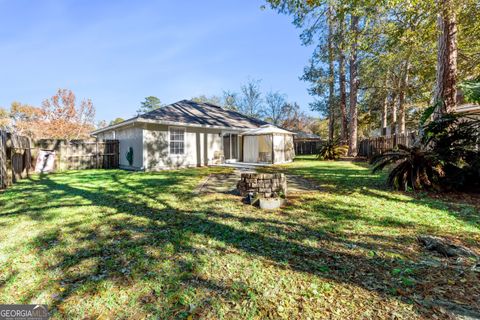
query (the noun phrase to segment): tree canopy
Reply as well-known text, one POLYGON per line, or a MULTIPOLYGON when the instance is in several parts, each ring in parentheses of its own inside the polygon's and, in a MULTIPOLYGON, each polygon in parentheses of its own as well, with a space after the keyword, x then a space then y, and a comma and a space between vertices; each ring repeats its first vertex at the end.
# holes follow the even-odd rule
POLYGON ((140 106, 138 110, 137 109, 137 114, 141 114, 149 112, 164 106, 159 98, 154 96, 148 96, 142 101, 140 106))
POLYGON ((90 137, 90 133, 94 128, 95 107, 90 99, 82 99, 79 103, 73 91, 66 89, 58 89, 56 93, 51 97, 43 101, 41 107, 32 106, 18 102, 12 102, 10 110, 0 109, 0 125, 4 129, 11 130, 19 134, 34 138, 48 138, 72 140, 75 139, 84 139, 90 137))
MULTIPOLYGON (((369 0, 365 1, 325 0, 300 1, 296 0, 267 0, 270 7, 280 13, 290 15, 294 25, 301 29, 300 37, 302 44, 312 47, 312 56, 305 69, 302 79, 310 83, 309 93, 316 98, 311 108, 317 110, 325 117, 332 118, 330 132, 343 139, 352 134, 362 137, 374 134, 400 134, 418 128, 419 114, 433 103, 449 104, 449 108, 456 105, 456 83, 469 98, 476 83, 471 80, 480 77, 480 41, 478 35, 480 31, 480 3, 476 0, 369 0), (350 129, 348 135, 345 129, 347 122, 350 129), (442 90, 445 85, 449 90, 442 90)), ((349 138, 356 140, 357 136, 349 138)))

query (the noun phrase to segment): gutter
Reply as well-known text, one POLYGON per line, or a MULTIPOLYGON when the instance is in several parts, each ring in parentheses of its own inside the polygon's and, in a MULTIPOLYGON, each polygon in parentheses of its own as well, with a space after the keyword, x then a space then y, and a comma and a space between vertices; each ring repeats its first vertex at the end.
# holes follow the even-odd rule
POLYGON ((212 129, 240 131, 253 130, 258 128, 250 128, 231 127, 210 125, 194 124, 177 122, 171 121, 167 121, 147 119, 138 117, 132 119, 124 121, 124 122, 96 130, 91 132, 91 135, 96 135, 100 133, 116 129, 117 128, 123 127, 130 124, 140 123, 153 124, 158 124, 172 126, 192 127, 199 128, 207 128, 212 129))
POLYGON ((92 135, 96 135, 100 133, 112 130, 117 128, 122 127, 127 125, 136 123, 138 118, 133 118, 129 120, 127 120, 125 121, 114 125, 108 126, 107 127, 95 130, 90 133, 92 135))

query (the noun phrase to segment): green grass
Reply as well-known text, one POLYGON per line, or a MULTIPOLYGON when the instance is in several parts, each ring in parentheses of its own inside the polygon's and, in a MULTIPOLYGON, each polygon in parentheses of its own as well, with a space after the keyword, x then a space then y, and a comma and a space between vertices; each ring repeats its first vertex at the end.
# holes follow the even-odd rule
MULTIPOLYGON (((416 242, 416 235, 426 233, 447 236, 477 249, 480 238, 478 209, 463 203, 449 203, 423 196, 386 191, 382 176, 372 174, 364 164, 345 162, 325 162, 304 158, 291 164, 268 169, 301 175, 316 181, 322 190, 289 196, 287 206, 275 212, 262 212, 255 208, 241 204, 238 197, 225 194, 196 195, 194 191, 198 183, 209 174, 229 171, 221 168, 190 169, 149 173, 95 170, 77 171, 31 177, 0 194, 0 303, 47 303, 55 318, 218 318, 230 319, 357 318, 423 318, 436 311, 414 301, 420 296, 435 297, 479 310, 478 302, 468 301, 480 293, 478 277, 466 270, 459 278, 459 270, 444 264, 424 264, 444 260, 423 251, 416 242)), ((467 270, 472 262, 465 261, 467 270)))

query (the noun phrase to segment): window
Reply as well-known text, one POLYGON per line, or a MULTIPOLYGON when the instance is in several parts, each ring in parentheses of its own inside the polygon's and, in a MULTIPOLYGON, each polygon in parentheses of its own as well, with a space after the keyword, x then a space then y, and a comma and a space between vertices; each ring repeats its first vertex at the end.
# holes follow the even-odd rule
POLYGON ((170 154, 180 155, 184 154, 184 147, 185 133, 185 129, 181 128, 170 128, 169 131, 170 141, 169 139, 170 147, 169 145, 170 150, 170 154))

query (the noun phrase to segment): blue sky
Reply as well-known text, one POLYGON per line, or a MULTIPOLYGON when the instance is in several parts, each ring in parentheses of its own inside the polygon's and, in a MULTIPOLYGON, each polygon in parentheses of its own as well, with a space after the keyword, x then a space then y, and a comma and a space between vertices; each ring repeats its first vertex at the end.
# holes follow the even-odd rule
POLYGON ((307 84, 298 79, 313 49, 301 46, 298 29, 293 26, 290 18, 270 10, 259 10, 265 2, 255 0, 167 1, 119 0, 111 1, 29 0, 0 0, 0 106, 8 107, 13 100, 40 106, 42 100, 54 94, 57 88, 71 88, 79 98, 91 98, 97 110, 97 120, 110 120, 115 118, 132 116, 145 96, 155 95, 167 104, 201 94, 209 95, 220 94, 225 89, 238 91, 241 84, 249 78, 262 79, 262 90, 278 90, 287 94, 290 101, 297 101, 306 112, 312 99, 307 92, 307 84))

